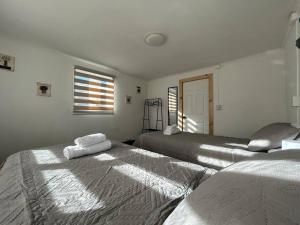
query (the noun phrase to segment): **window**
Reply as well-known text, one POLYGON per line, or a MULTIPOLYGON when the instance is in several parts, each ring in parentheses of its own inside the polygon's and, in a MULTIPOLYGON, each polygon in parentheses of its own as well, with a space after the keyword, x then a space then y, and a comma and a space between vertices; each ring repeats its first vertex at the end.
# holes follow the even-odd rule
POLYGON ((95 71, 77 66, 75 66, 74 71, 74 102, 73 109, 74 113, 87 114, 112 114, 114 111, 114 76, 95 71))

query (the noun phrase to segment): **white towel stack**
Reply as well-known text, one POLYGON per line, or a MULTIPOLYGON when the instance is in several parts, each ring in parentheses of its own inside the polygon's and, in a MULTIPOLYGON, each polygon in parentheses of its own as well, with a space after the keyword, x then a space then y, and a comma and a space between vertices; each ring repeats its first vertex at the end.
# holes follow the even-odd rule
POLYGON ((163 134, 164 132, 164 135, 172 135, 177 134, 181 132, 179 128, 178 128, 176 124, 173 125, 169 126, 166 126, 168 127, 164 130, 163 134))
POLYGON ((98 134, 93 134, 81 137, 75 139, 75 146, 69 146, 65 148, 63 152, 65 157, 68 159, 71 159, 87 155, 93 154, 104 151, 108 150, 111 148, 112 144, 110 140, 107 140, 106 135, 101 133, 96 133, 98 134))
POLYGON ((97 134, 91 134, 86 136, 80 137, 75 139, 75 144, 81 146, 81 147, 85 147, 101 143, 107 140, 107 138, 105 134, 99 133, 95 133, 97 134))

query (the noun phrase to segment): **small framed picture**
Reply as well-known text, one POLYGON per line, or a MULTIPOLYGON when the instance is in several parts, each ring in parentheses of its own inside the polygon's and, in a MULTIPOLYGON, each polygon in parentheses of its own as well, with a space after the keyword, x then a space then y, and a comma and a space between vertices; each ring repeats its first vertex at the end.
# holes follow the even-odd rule
POLYGON ((131 104, 132 102, 132 97, 130 96, 126 96, 125 100, 126 104, 131 104))
POLYGON ((51 85, 49 84, 37 82, 37 96, 50 97, 51 97, 51 85))
POLYGON ((15 57, 10 56, 8 55, 0 54, 0 69, 2 69, 6 70, 11 71, 13 72, 15 69, 15 57))

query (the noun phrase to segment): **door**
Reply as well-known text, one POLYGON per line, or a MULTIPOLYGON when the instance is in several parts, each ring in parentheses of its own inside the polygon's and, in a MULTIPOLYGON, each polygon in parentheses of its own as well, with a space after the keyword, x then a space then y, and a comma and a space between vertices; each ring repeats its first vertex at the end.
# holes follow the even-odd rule
POLYGON ((209 79, 202 79, 200 80, 196 80, 183 83, 183 131, 192 133, 196 133, 209 134, 209 79))

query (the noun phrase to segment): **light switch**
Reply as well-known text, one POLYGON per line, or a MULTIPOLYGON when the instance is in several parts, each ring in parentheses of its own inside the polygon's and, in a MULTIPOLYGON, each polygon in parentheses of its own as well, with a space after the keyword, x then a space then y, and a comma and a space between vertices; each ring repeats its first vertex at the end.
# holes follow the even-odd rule
POLYGON ((221 110, 223 109, 223 105, 218 104, 217 106, 216 104, 216 110, 220 111, 221 110))

